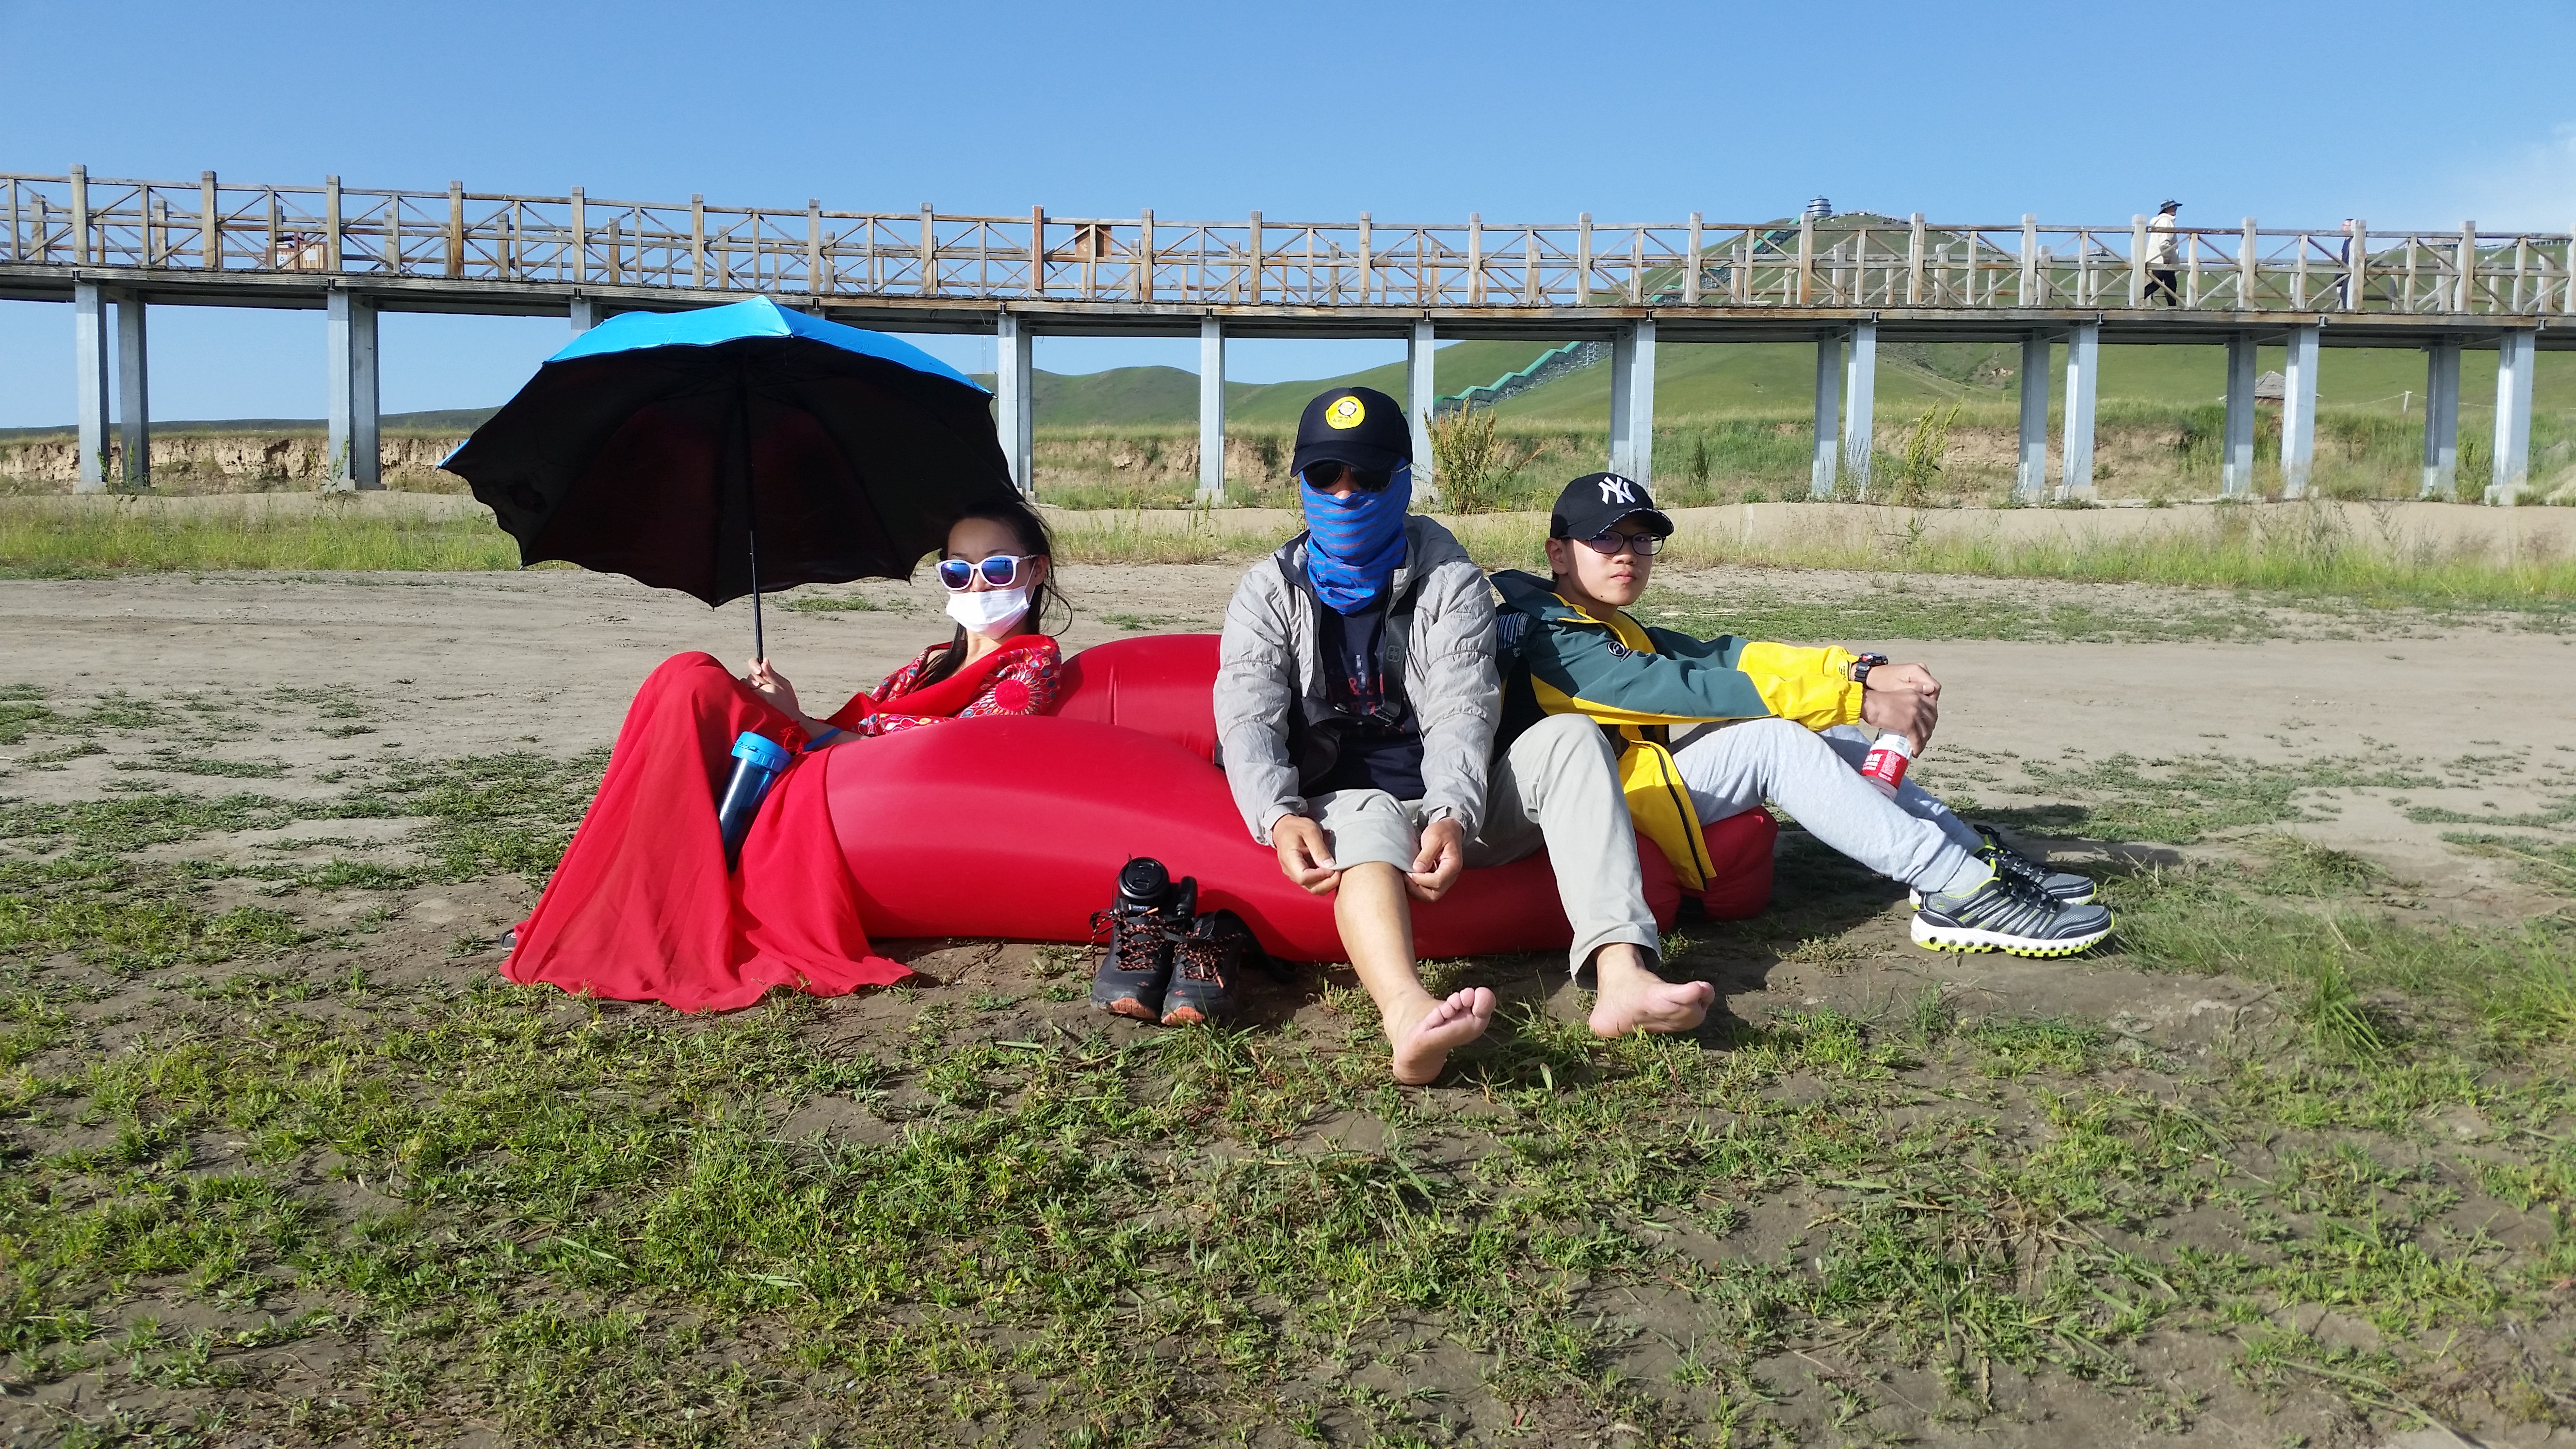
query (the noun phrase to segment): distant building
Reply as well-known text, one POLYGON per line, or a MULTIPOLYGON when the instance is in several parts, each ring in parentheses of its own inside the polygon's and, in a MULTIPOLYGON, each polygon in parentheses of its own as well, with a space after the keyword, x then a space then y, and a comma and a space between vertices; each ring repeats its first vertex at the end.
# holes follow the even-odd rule
POLYGON ((1823 196, 1816 196, 1808 202, 1802 214, 1802 220, 1817 221, 1830 220, 1835 214, 1829 199, 1823 196))

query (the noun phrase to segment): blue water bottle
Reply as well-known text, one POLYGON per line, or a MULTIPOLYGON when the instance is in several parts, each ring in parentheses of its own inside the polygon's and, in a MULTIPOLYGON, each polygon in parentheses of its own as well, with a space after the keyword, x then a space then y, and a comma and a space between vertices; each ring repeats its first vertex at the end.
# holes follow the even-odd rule
POLYGON ((741 733, 730 752, 737 761, 719 806, 719 825, 729 874, 738 868, 741 849, 762 801, 793 758, 785 748, 754 732, 741 733))

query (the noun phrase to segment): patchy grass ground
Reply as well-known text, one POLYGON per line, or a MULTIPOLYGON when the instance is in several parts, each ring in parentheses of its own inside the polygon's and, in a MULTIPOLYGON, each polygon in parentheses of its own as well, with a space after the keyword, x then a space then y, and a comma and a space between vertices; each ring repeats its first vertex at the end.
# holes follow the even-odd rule
POLYGON ((1791 832, 1775 909, 1756 922, 1682 927, 1675 965, 1719 983, 1727 1009, 1693 1039, 1593 1042, 1557 960, 1444 961, 1433 974, 1501 989, 1507 1024, 1430 1090, 1390 1087, 1367 998, 1338 970, 1262 983, 1238 1028, 1160 1032, 1086 1011, 1084 952, 972 942, 894 943, 934 985, 705 1019, 506 986, 483 943, 532 899, 597 775, 595 754, 413 759, 371 748, 392 707, 360 690, 313 688, 67 703, 25 683, 1 691, 0 892, 0 1421, 32 1442, 190 1444, 341 1442, 1294 1444, 2348 1443, 2430 1421, 2503 1442, 2576 1423, 2576 955, 2561 915, 2576 857, 2553 833, 2576 809, 2461 820, 2464 850, 2521 850, 2530 893, 2510 916, 2425 895, 2363 859, 2280 833, 2350 791, 2475 794, 2488 759, 1935 755, 1926 771, 2110 871, 2119 947, 2081 965, 1932 957, 1904 945, 1899 896, 1791 832))

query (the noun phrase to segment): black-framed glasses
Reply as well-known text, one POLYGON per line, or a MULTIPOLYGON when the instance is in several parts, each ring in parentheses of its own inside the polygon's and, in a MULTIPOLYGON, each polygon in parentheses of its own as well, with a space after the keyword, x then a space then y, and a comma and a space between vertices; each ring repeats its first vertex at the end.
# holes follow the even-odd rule
POLYGON ((1018 585, 1025 564, 1037 555, 1014 556, 997 554, 978 561, 948 558, 940 559, 936 566, 939 581, 950 591, 967 591, 979 574, 990 588, 1003 589, 1018 585))
POLYGON ((1612 528, 1580 541, 1595 552, 1607 557, 1614 557, 1624 551, 1632 549, 1639 557, 1650 557, 1661 551, 1667 541, 1666 535, 1646 531, 1624 533, 1612 528))

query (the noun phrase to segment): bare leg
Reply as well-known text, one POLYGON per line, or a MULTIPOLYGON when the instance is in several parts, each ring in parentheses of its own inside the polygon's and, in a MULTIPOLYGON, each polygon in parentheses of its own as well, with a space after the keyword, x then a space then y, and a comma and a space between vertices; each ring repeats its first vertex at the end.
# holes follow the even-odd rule
POLYGON ((1489 1026, 1496 1001, 1490 989, 1476 987, 1437 1001, 1420 984, 1411 943, 1409 907, 1402 876, 1392 865, 1366 861, 1343 870, 1335 895, 1335 916, 1341 939, 1359 978, 1380 1009, 1384 1030, 1393 1049, 1392 1070, 1397 1082, 1424 1085, 1438 1077, 1451 1051, 1482 1036, 1489 1026))
POLYGON ((1631 944, 1614 943, 1602 947, 1595 955, 1598 989, 1589 1024, 1596 1037, 1613 1038, 1635 1032, 1674 1033, 1692 1030, 1704 1022, 1716 994, 1710 982, 1667 983, 1646 967, 1643 951, 1631 944))

